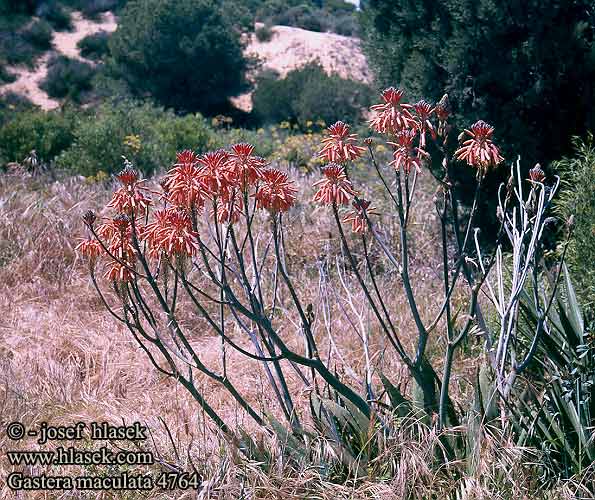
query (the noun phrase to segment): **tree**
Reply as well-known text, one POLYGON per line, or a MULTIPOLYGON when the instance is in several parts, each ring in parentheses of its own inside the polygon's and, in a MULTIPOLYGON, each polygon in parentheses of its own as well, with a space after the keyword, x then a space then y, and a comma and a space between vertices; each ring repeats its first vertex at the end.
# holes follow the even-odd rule
POLYGON ((253 114, 263 123, 276 123, 286 120, 306 128, 306 122, 321 120, 330 125, 336 121, 343 120, 352 123, 357 122, 361 117, 361 111, 370 104, 371 90, 366 84, 343 78, 337 74, 328 75, 319 62, 311 62, 303 67, 291 71, 282 79, 278 79, 276 74, 264 74, 257 80, 257 87, 253 97, 253 114))
POLYGON ((228 98, 239 94, 246 86, 245 74, 247 62, 243 55, 239 32, 235 30, 213 0, 133 0, 128 2, 121 15, 118 28, 110 40, 110 48, 116 68, 136 95, 143 96, 150 95, 163 105, 179 111, 201 111, 207 113, 215 113, 227 107, 228 98))
POLYGON ((415 97, 426 96, 438 99, 447 91, 459 125, 468 125, 481 117, 495 126, 507 159, 514 160, 513 152, 521 152, 526 167, 539 160, 543 165, 569 151, 572 135, 580 134, 594 124, 593 106, 594 102, 595 50, 593 35, 595 28, 595 9, 592 0, 576 0, 561 2, 554 0, 502 1, 486 0, 367 0, 362 16, 364 47, 381 85, 400 85, 415 97))

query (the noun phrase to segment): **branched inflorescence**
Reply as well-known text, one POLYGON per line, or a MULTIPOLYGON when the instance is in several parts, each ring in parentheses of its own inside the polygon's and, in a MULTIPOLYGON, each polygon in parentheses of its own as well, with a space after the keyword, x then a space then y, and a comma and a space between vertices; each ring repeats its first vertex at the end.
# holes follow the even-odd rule
MULTIPOLYGON (((386 408, 377 402, 367 330, 358 333, 366 353, 365 396, 357 385, 348 385, 318 349, 320 335, 311 304, 304 305, 288 266, 284 234, 285 215, 298 201, 298 190, 288 173, 268 166, 266 160, 256 155, 254 145, 242 143, 220 150, 199 154, 188 150, 178 153, 175 163, 160 182, 161 191, 153 191, 129 163, 116 177, 119 184, 102 218, 89 211, 83 218, 90 236, 76 247, 88 260, 93 282, 110 313, 125 324, 159 371, 175 378, 184 386, 225 434, 234 434, 194 383, 195 370, 225 387, 233 399, 257 423, 268 428, 266 411, 256 410, 234 386, 227 373, 227 349, 233 349, 253 362, 261 363, 277 403, 293 432, 299 434, 303 424, 285 373, 288 365, 311 394, 332 391, 336 400, 368 418, 386 408), (206 367, 190 338, 193 334, 181 325, 176 312, 182 289, 206 327, 221 337, 221 370, 206 367), (288 322, 280 318, 290 310, 295 315, 297 334, 304 338, 303 349, 290 347, 285 334, 288 322), (95 277, 95 271, 102 261, 106 266, 105 276, 120 302, 112 306, 95 277), (242 335, 243 343, 230 333, 231 322, 242 335), (163 313, 166 322, 162 323, 155 307, 163 313)), ((510 304, 499 304, 505 322, 499 339, 485 326, 478 297, 495 261, 501 269, 501 250, 482 254, 473 226, 483 178, 488 170, 504 161, 493 139, 494 128, 479 120, 461 135, 459 149, 449 151, 450 107, 446 95, 436 106, 425 101, 405 103, 403 91, 390 87, 381 93, 382 102, 371 107, 370 129, 377 135, 363 141, 341 120, 329 127, 317 156, 325 162, 321 179, 314 182, 313 202, 332 212, 347 262, 361 290, 370 317, 398 360, 406 367, 423 395, 423 411, 436 415, 439 428, 455 422, 457 413, 448 393, 455 351, 472 330, 483 338, 487 353, 498 373, 502 389, 507 373, 518 369, 510 355, 518 307, 517 297, 510 297, 510 304), (431 322, 419 309, 409 271, 408 227, 414 202, 417 176, 426 171, 437 178, 436 207, 442 230, 443 299, 436 305, 431 322), (394 320, 395 315, 381 290, 377 268, 370 262, 369 245, 377 245, 390 267, 397 271, 416 331, 414 349, 406 348, 394 320), (383 236, 381 224, 384 213, 357 186, 358 173, 353 164, 367 154, 400 228, 398 245, 383 236), (476 196, 466 221, 460 214, 452 186, 451 161, 462 161, 478 170, 476 196), (441 328, 446 349, 441 378, 427 357, 428 342, 441 328), (453 292, 462 276, 469 298, 467 315, 453 312, 453 292), (380 166, 371 146, 380 137, 392 153, 392 160, 380 166), (350 225, 353 237, 343 231, 343 224, 350 225), (361 251, 353 252, 354 239, 359 241, 361 251)), ((538 168, 531 171, 530 200, 537 200, 535 214, 521 208, 521 217, 507 215, 511 195, 502 200, 499 209, 502 223, 495 248, 500 249, 500 239, 508 233, 528 257, 517 270, 523 280, 539 266, 537 248, 543 230, 545 206, 552 196, 543 197, 545 173, 538 168), (525 228, 516 228, 520 219, 525 228)), ((517 174, 517 201, 521 207, 528 206, 517 174)), ((520 291, 523 282, 512 281, 520 291)), ((320 421, 322 412, 313 416, 320 421)))

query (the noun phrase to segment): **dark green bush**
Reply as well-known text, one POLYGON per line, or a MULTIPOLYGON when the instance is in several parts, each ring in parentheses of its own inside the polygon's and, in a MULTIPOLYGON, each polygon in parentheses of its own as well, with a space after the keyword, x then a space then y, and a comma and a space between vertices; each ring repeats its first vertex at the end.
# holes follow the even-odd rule
POLYGON ((122 77, 139 97, 150 95, 161 104, 179 111, 200 111, 214 114, 227 105, 228 98, 238 94, 245 89, 245 72, 247 64, 242 51, 239 32, 234 29, 213 0, 136 0, 128 3, 122 12, 117 30, 110 39, 110 51, 122 77))
POLYGON ((310 6, 302 4, 283 11, 273 17, 274 24, 292 26, 312 31, 325 31, 326 26, 322 24, 321 18, 317 15, 317 11, 310 6))
POLYGON ((87 36, 78 42, 78 46, 83 57, 94 60, 102 59, 109 51, 108 43, 110 35, 108 32, 102 31, 87 36))
POLYGON ((28 41, 24 37, 21 32, 2 32, 0 35, 0 55, 9 65, 17 65, 24 64, 29 66, 33 66, 34 60, 42 53, 28 41))
POLYGON ((554 168, 561 177, 562 183, 561 193, 557 199, 557 211, 564 221, 573 221, 572 239, 567 252, 567 262, 573 272, 577 294, 583 303, 585 316, 592 326, 595 326, 595 172, 595 147, 592 134, 584 141, 574 139, 575 155, 561 160, 554 163, 554 168))
POLYGON ((2 64, 0 64, 0 84, 7 84, 16 81, 16 76, 12 73, 2 64))
POLYGON ((39 3, 39 0, 0 0, 0 14, 6 16, 14 15, 16 14, 33 15, 39 3))
POLYGON ((63 56, 59 56, 52 59, 48 64, 48 72, 46 77, 41 84, 41 88, 45 90, 49 96, 56 98, 62 98, 67 97, 79 103, 83 92, 91 90, 92 86, 92 80, 95 70, 92 66, 84 62, 63 56))
POLYGON ((114 10, 123 6, 125 2, 118 0, 87 0, 82 7, 82 11, 84 16, 91 18, 95 18, 99 14, 107 11, 114 10))
POLYGON ((74 114, 70 111, 57 111, 45 112, 37 109, 21 110, 13 113, 11 118, 0 127, 0 156, 3 165, 7 162, 21 162, 32 150, 36 150, 38 156, 41 161, 49 163, 59 154, 70 146, 73 140, 74 114))
POLYGON ((259 42, 267 42, 271 40, 274 34, 274 32, 271 28, 271 27, 267 25, 264 25, 256 29, 255 33, 256 37, 259 42))
POLYGON ((356 16, 352 14, 345 14, 347 15, 342 15, 334 19, 332 31, 340 35, 356 37, 359 36, 359 28, 360 26, 356 16))
POLYGON ((41 19, 33 22, 31 24, 28 28, 23 31, 23 37, 40 50, 47 50, 51 48, 52 44, 52 33, 53 31, 51 26, 46 20, 41 19))
POLYGON ((146 173, 169 167, 177 151, 188 148, 202 151, 210 147, 212 139, 212 131, 203 117, 199 115, 188 115, 181 117, 150 104, 139 104, 132 101, 124 101, 119 103, 109 102, 99 107, 89 116, 82 116, 76 122, 74 144, 57 159, 57 165, 79 175, 92 176, 100 172, 113 173, 122 169, 122 155, 126 156, 139 168, 146 173), (138 143, 139 147, 133 147, 133 143, 138 143))
POLYGON ((257 20, 273 25, 283 25, 297 27, 308 30, 322 32, 329 31, 345 35, 354 35, 357 31, 356 9, 354 5, 343 0, 323 0, 312 2, 301 0, 267 0, 254 5, 257 20))
POLYGON ((311 63, 305 67, 289 72, 285 79, 279 80, 270 75, 260 78, 257 83, 257 87, 253 97, 253 112, 262 123, 276 123, 285 120, 305 126, 306 122, 321 120, 328 124, 341 120, 353 123, 360 120, 362 108, 369 106, 371 93, 367 85, 350 80, 344 79, 335 74, 328 76, 319 63, 311 63))
POLYGON ((49 1, 51 2, 44 3, 37 9, 36 14, 48 22, 58 31, 63 31, 70 30, 72 26, 69 12, 59 3, 55 1, 49 1))

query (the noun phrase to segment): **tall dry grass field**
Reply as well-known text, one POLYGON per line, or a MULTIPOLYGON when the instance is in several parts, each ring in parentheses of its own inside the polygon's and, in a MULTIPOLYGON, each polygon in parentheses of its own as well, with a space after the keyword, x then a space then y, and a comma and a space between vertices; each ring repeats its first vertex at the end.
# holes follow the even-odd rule
MULTIPOLYGON (((466 475, 464 464, 454 459, 436 470, 431 451, 439 441, 431 426, 412 433, 417 422, 403 424, 399 438, 392 442, 385 458, 395 463, 395 476, 368 478, 336 485, 309 468, 298 470, 285 460, 275 440, 266 434, 260 437, 262 446, 274 459, 271 464, 251 463, 219 435, 189 394, 176 382, 158 373, 125 328, 106 312, 90 283, 87 266, 73 250, 82 234, 81 214, 88 209, 100 210, 110 198, 110 186, 86 183, 80 178, 52 178, 45 175, 0 174, 0 428, 12 421, 21 421, 27 428, 39 426, 44 421, 54 425, 71 425, 76 422, 106 421, 116 425, 138 421, 150 429, 150 438, 137 446, 153 453, 159 463, 135 471, 195 470, 205 479, 198 498, 380 498, 387 499, 414 498, 531 498, 537 487, 531 463, 533 451, 514 447, 504 435, 486 436, 478 467, 472 475, 466 475)), ((327 209, 311 205, 313 179, 298 172, 291 172, 299 187, 299 203, 287 222, 288 266, 303 302, 313 304, 315 334, 323 356, 335 371, 355 383, 363 377, 366 356, 358 332, 369 331, 369 359, 407 393, 406 369, 388 350, 349 268, 327 209)), ((412 280, 424 320, 432 320, 440 306, 440 258, 433 198, 435 186, 430 176, 422 174, 412 222, 412 280)), ((9 466, 4 451, 46 449, 31 439, 14 442, 0 432, 0 498, 197 498, 193 490, 152 493, 128 492, 23 492, 16 496, 3 481, 14 470, 50 475, 101 474, 120 472, 89 466, 9 466)), ((227 375, 255 408, 276 409, 263 369, 229 349, 227 356, 227 375)), ((183 300, 179 315, 201 360, 212 369, 221 369, 221 341, 183 300)), ((406 347, 413 348, 413 325, 398 276, 387 270, 380 284, 406 347)), ((259 432, 221 386, 204 379, 195 380, 212 405, 233 427, 259 432)), ((471 398, 471 382, 482 351, 470 340, 457 364, 452 383, 454 402, 471 398)), ((298 350, 303 341, 297 315, 281 298, 280 307, 284 314, 283 339, 298 350)), ((287 368, 289 386, 296 397, 297 412, 306 414, 309 391, 287 368)), ((573 498, 571 485, 561 484, 549 498, 573 498)), ((444 348, 438 335, 434 337, 428 351, 432 358, 442 355, 444 348)), ((234 342, 248 349, 250 345, 241 330, 229 327, 234 342)), ((95 446, 91 441, 71 443, 82 449, 95 446)), ((372 246, 370 252, 373 258, 380 251, 372 246)))

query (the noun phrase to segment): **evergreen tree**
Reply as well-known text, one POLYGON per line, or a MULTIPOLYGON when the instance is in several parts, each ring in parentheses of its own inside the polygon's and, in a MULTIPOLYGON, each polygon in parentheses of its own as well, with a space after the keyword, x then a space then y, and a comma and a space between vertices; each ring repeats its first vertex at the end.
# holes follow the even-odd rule
POLYGON ((509 161, 521 154, 526 167, 537 161, 544 164, 568 151, 571 135, 581 134, 594 124, 593 106, 594 102, 595 48, 593 41, 595 6, 593 0, 434 0, 366 0, 361 18, 365 50, 381 85, 397 85, 407 90, 412 99, 419 97, 439 99, 444 92, 448 93, 459 126, 466 126, 480 118, 495 126, 497 135, 509 161))
POLYGON ((110 48, 116 68, 129 85, 134 94, 141 96, 150 95, 161 104, 179 111, 201 111, 207 113, 215 113, 227 108, 228 97, 239 94, 246 87, 245 76, 247 62, 243 55, 239 31, 234 28, 213 0, 130 0, 122 12, 117 30, 110 39, 110 48))

